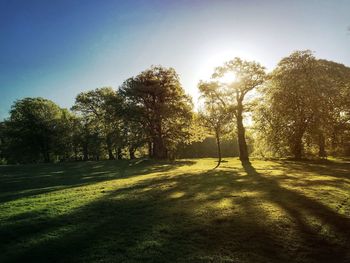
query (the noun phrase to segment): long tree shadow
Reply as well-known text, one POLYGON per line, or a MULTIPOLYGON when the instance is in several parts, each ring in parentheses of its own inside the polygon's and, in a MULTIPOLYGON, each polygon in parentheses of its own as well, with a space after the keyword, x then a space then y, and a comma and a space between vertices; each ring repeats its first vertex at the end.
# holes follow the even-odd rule
MULTIPOLYGON (((42 217, 41 211, 22 214, 20 218, 9 218, 7 224, 0 227, 0 247, 3 252, 0 256, 0 262, 95 262, 99 261, 106 262, 180 262, 184 259, 193 258, 196 241, 199 241, 198 237, 188 237, 183 234, 194 233, 203 224, 187 214, 187 210, 180 213, 168 209, 175 203, 174 199, 168 198, 169 189, 178 184, 170 177, 143 180, 138 184, 117 190, 109 191, 102 197, 65 215, 52 217, 42 217), (153 191, 149 192, 149 187, 153 187, 153 191), (127 194, 127 198, 120 197, 127 194), (21 219, 28 219, 23 222, 21 219)), ((190 183, 193 175, 183 176, 183 183, 190 183)), ((209 184, 207 189, 202 187, 202 191, 211 191, 209 184)), ((185 189, 190 193, 191 189, 185 189)), ((200 234, 204 233, 200 229, 200 234)))
POLYGON ((280 186, 276 180, 263 176, 257 172, 250 162, 244 162, 242 165, 249 176, 258 182, 267 186, 265 195, 270 201, 275 203, 290 215, 293 220, 298 226, 299 232, 304 240, 305 246, 299 250, 300 256, 307 257, 306 262, 347 262, 349 259, 350 223, 350 219, 340 214, 326 206, 298 192, 280 186), (312 225, 310 217, 314 218, 320 223, 312 225), (330 233, 321 233, 330 231, 334 232, 329 236, 330 233), (312 248, 318 247, 317 251, 312 248), (308 247, 312 249, 304 250, 308 247))
POLYGON ((209 170, 204 172, 177 174, 169 173, 143 179, 132 185, 127 185, 122 188, 106 191, 102 196, 83 206, 72 210, 67 214, 51 216, 42 210, 29 212, 9 219, 0 228, 0 248, 3 252, 0 256, 0 262, 186 262, 268 262, 272 263, 289 262, 346 262, 349 246, 346 242, 349 236, 349 220, 326 206, 296 191, 282 187, 278 177, 270 178, 263 174, 258 173, 250 163, 243 163, 243 169, 248 173, 243 175, 238 171, 242 168, 209 170), (317 219, 315 225, 309 220, 313 218, 317 219), (278 214, 278 210, 283 210, 286 215, 278 214), (279 217, 273 218, 274 213, 279 217))
POLYGON ((341 161, 343 162, 328 160, 311 160, 293 161, 289 160, 285 161, 278 160, 274 163, 280 164, 279 168, 288 171, 292 170, 296 171, 316 173, 320 175, 324 175, 329 176, 336 178, 343 179, 349 179, 349 173, 350 161, 341 161))
POLYGON ((185 165, 190 165, 195 162, 189 161, 175 161, 171 162, 163 161, 163 162, 148 160, 140 160, 132 161, 124 160, 122 161, 110 161, 88 162, 52 164, 13 166, 0 167, 0 203, 18 199, 51 192, 59 190, 82 186, 110 180, 114 180, 118 178, 127 178, 139 175, 151 173, 164 172, 185 165))

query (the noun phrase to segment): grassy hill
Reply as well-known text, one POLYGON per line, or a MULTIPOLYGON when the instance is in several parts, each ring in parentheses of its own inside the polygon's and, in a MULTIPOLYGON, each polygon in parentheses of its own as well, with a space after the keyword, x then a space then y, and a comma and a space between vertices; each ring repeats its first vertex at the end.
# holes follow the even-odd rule
POLYGON ((242 166, 238 160, 231 158, 218 169, 212 169, 215 165, 215 159, 180 160, 172 163, 147 161, 111 161, 68 163, 47 165, 0 166, 0 262, 255 262, 350 262, 350 162, 337 160, 320 162, 258 161, 242 166))

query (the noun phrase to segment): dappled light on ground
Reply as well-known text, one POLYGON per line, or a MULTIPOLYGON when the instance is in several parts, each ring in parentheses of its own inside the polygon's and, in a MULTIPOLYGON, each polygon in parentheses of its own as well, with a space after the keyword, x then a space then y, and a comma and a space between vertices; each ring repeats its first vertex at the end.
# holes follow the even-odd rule
POLYGON ((176 162, 128 161, 113 161, 30 166, 17 166, 0 167, 0 218, 1 262, 37 262, 41 261, 82 262, 274 262, 349 262, 350 212, 350 163, 343 161, 322 162, 256 161, 242 164, 236 159, 229 159, 214 171, 215 159, 197 159, 176 162), (60 252, 64 247, 65 253, 60 252))

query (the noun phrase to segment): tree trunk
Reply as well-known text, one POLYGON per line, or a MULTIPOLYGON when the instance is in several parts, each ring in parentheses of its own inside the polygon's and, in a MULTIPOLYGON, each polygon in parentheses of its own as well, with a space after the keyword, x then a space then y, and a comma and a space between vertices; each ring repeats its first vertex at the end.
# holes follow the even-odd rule
POLYGON ((51 159, 50 161, 50 157, 49 144, 48 140, 43 139, 42 142, 40 149, 41 147, 41 153, 44 159, 45 164, 46 163, 50 163, 51 159))
POLYGON ((122 150, 119 146, 117 149, 117 159, 120 160, 122 159, 122 150))
POLYGON ((303 156, 304 148, 303 141, 303 137, 306 129, 306 125, 300 125, 298 129, 297 127, 296 133, 294 137, 292 137, 292 151, 295 160, 301 160, 303 156))
POLYGON ((301 160, 302 156, 302 143, 297 142, 293 147, 293 151, 294 159, 297 160, 301 160))
POLYGON ((295 160, 301 160, 302 158, 303 151, 303 147, 302 138, 303 136, 299 134, 300 135, 297 135, 294 141, 292 148, 292 152, 295 160))
POLYGON ((243 109, 242 102, 238 102, 237 110, 236 114, 237 126, 237 133, 239 149, 239 157, 242 162, 247 161, 249 161, 248 150, 246 141, 245 136, 245 129, 243 123, 243 109))
POLYGON ((85 143, 83 146, 83 160, 86 161, 89 159, 88 156, 88 145, 85 143))
POLYGON ((130 159, 135 159, 135 150, 137 150, 132 147, 130 147, 129 150, 129 155, 130 159))
POLYGON ((216 167, 219 167, 221 163, 222 159, 221 154, 221 147, 220 136, 218 131, 216 131, 216 139, 217 143, 218 157, 218 163, 216 167))
POLYGON ((325 138, 322 132, 320 132, 319 135, 319 144, 318 142, 319 148, 319 156, 320 158, 324 158, 328 156, 327 155, 325 149, 325 138))
POLYGON ((148 142, 148 154, 150 159, 153 158, 153 144, 151 140, 148 142))
POLYGON ((108 153, 109 160, 113 160, 115 159, 113 154, 112 147, 111 139, 109 135, 107 135, 106 140, 107 149, 108 153))
POLYGON ((164 139, 159 136, 157 136, 154 141, 153 144, 153 157, 156 159, 167 159, 167 150, 164 144, 163 140, 164 139))
POLYGON ((46 163, 50 163, 51 161, 50 157, 50 153, 47 151, 45 151, 44 154, 44 162, 46 163))
POLYGON ((74 147, 74 160, 77 161, 78 161, 78 150, 75 144, 74 147))
POLYGON ((153 143, 153 158, 158 159, 167 159, 168 155, 167 150, 164 143, 163 137, 162 126, 161 121, 159 116, 158 120, 160 120, 156 123, 154 132, 153 143))

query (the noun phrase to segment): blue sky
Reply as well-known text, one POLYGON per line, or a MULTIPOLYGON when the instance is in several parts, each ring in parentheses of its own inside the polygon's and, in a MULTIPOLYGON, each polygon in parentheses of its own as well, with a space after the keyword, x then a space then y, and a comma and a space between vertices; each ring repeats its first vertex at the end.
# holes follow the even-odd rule
POLYGON ((179 1, 165 0, 161 1, 73 0, 46 1, 34 0, 0 0, 0 119, 6 117, 13 101, 20 98, 40 96, 51 99, 63 107, 71 107, 78 92, 105 86, 117 87, 127 78, 137 74, 152 65, 161 65, 174 67, 179 73, 184 89, 197 100, 198 93, 196 85, 200 79, 208 78, 214 67, 236 56, 259 61, 270 70, 283 57, 295 50, 312 49, 317 57, 333 60, 350 66, 350 1, 345 0, 331 1, 310 0, 306 1, 262 1, 256 0, 238 1, 179 1))

